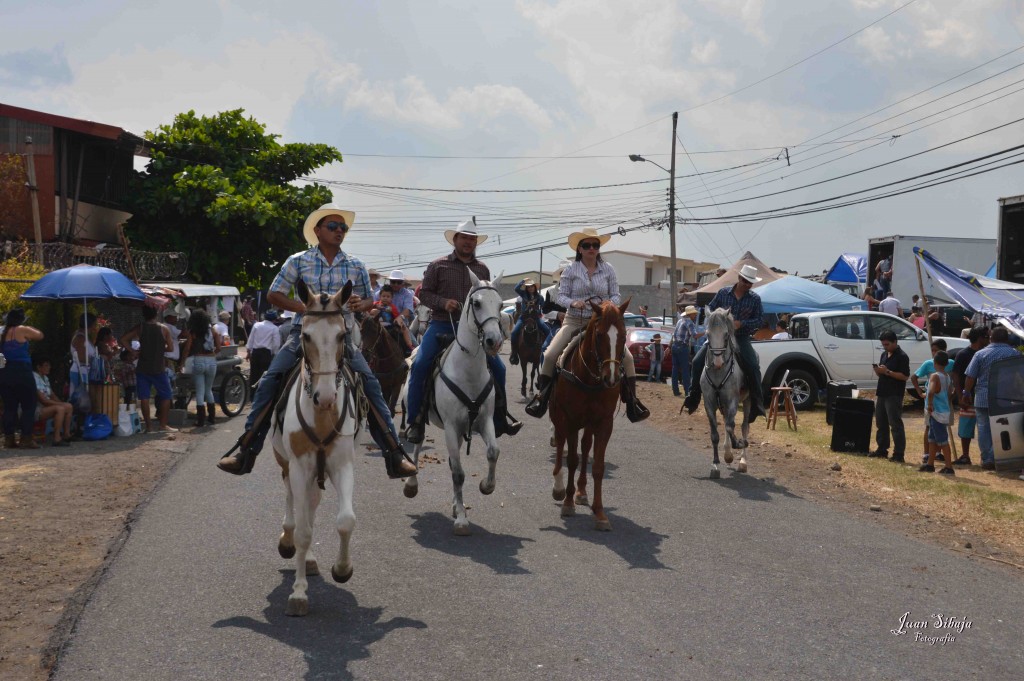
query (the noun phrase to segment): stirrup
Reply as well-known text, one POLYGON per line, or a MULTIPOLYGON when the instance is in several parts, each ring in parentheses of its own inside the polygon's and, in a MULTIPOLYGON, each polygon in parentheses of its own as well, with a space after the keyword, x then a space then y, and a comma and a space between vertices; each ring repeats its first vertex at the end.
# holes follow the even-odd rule
POLYGON ((218 469, 234 475, 245 475, 252 471, 258 453, 253 452, 243 445, 243 441, 248 433, 244 433, 234 445, 217 464, 218 469), (237 454, 233 453, 238 450, 237 454))
POLYGON ((631 422, 636 423, 645 420, 650 416, 650 412, 640 401, 638 397, 634 394, 631 400, 626 403, 626 413, 627 417, 631 422))
POLYGON ((421 420, 418 417, 408 425, 405 431, 404 436, 407 441, 413 444, 422 444, 425 436, 425 426, 421 420))
POLYGON ((390 479, 397 479, 409 477, 416 474, 417 470, 415 465, 401 446, 396 444, 396 448, 383 453, 387 474, 390 479), (407 466, 403 466, 402 463, 407 463, 407 466))

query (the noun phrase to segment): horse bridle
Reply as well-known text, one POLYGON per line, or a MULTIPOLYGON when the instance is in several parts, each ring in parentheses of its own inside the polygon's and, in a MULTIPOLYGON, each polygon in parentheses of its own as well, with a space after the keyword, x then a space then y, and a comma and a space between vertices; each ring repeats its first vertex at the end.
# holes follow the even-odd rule
MULTIPOLYGON (((484 319, 481 323, 476 314, 476 308, 470 304, 469 309, 476 328, 476 333, 479 345, 482 349, 484 342, 484 335, 483 326, 490 321, 496 321, 500 324, 500 314, 484 319)), ((478 291, 491 290, 498 294, 500 300, 500 293, 494 286, 481 286, 471 290, 470 294, 474 293, 478 291)), ((459 348, 466 354, 470 354, 470 350, 461 344, 458 338, 458 334, 456 334, 455 341, 459 348)), ((449 311, 449 317, 451 321, 453 329, 455 328, 455 323, 449 311)))
MULTIPOLYGON (((621 365, 622 361, 621 360, 609 358, 605 360, 601 360, 596 348, 596 338, 592 352, 598 363, 598 372, 596 375, 591 369, 582 351, 584 342, 586 339, 586 330, 584 330, 584 335, 577 346, 577 354, 592 379, 599 382, 602 382, 601 372, 606 364, 621 365)), ((612 374, 618 379, 619 375, 622 371, 621 366, 617 369, 613 369, 612 374)), ((595 330, 595 337, 597 333, 595 330)))
POLYGON ((731 377, 736 364, 732 359, 732 355, 734 351, 733 343, 727 338, 726 345, 720 348, 716 348, 712 346, 709 339, 707 346, 707 352, 705 356, 705 370, 709 371, 713 369, 713 362, 712 357, 722 357, 724 364, 728 359, 728 372, 717 386, 709 374, 708 379, 717 394, 725 384, 731 377))
MULTIPOLYGON (((342 353, 342 357, 338 364, 338 368, 336 372, 328 371, 313 371, 308 359, 309 354, 305 349, 305 341, 300 332, 300 347, 302 348, 304 368, 309 380, 303 379, 303 388, 308 397, 312 398, 313 386, 313 382, 312 377, 324 375, 335 375, 335 385, 339 387, 343 379, 343 372, 345 361, 344 350, 342 353)), ((322 317, 342 316, 346 313, 342 309, 336 310, 306 311, 303 315, 303 318, 310 317, 322 317)), ((347 325, 344 332, 347 336, 347 325)))

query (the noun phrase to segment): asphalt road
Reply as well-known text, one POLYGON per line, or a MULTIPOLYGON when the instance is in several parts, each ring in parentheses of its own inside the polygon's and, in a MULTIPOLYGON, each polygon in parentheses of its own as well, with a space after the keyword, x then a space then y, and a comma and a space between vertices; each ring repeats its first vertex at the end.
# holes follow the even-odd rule
MULTIPOLYGON (((357 465, 354 579, 343 585, 312 576, 308 617, 284 616, 294 565, 276 555, 285 493, 271 452, 263 453, 252 476, 236 478, 215 470, 214 462, 237 436, 242 420, 219 425, 154 494, 81 617, 54 676, 59 680, 256 679, 807 679, 1019 679, 1024 668, 1024 579, 1008 570, 990 567, 801 498, 753 469, 746 476, 726 471, 720 481, 708 480, 710 455, 618 417, 609 452, 605 497, 613 532, 596 533, 588 510, 564 520, 552 498, 547 424, 530 419, 518 438, 502 438, 496 492, 484 498, 476 487, 487 466, 479 443, 467 463, 466 497, 473 536, 453 537, 450 515, 451 484, 445 456, 422 471, 420 496, 406 500, 400 482, 387 480, 380 457, 360 446, 357 465), (935 627, 937 614, 971 622, 969 628, 935 627), (903 635, 892 634, 907 611, 911 614, 903 635)), ((337 503, 328 491, 318 513, 314 546, 325 576, 339 544, 331 522, 337 503)))

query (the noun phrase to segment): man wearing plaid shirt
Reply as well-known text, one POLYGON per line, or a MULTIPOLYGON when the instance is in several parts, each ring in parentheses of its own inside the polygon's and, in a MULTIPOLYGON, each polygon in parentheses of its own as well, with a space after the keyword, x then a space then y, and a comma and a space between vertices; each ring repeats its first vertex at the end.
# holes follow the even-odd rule
MULTIPOLYGON (((734 320, 735 334, 739 352, 740 367, 744 374, 751 402, 751 421, 764 414, 761 375, 758 356, 752 345, 752 336, 762 325, 763 309, 760 297, 751 290, 754 284, 761 281, 754 266, 744 265, 734 286, 721 288, 708 306, 709 312, 723 307, 730 310, 734 320)), ((699 405, 702 396, 700 383, 708 349, 706 343, 693 359, 691 389, 683 403, 689 414, 693 413, 699 405)))
MULTIPOLYGON (((276 307, 296 313, 289 335, 260 380, 245 427, 245 431, 231 451, 217 463, 220 470, 239 475, 249 473, 261 449, 270 426, 273 400, 281 381, 299 361, 301 354, 301 319, 306 307, 303 303, 290 297, 291 290, 300 278, 313 291, 334 296, 349 281, 353 282, 352 293, 347 303, 349 310, 345 315, 346 326, 350 329, 355 327, 353 313, 367 311, 374 305, 368 273, 363 263, 341 250, 341 244, 354 221, 355 214, 328 203, 309 215, 304 224, 304 235, 311 248, 288 257, 270 288, 267 301, 276 307)), ((389 477, 400 478, 415 474, 416 470, 399 443, 389 409, 382 396, 379 383, 358 348, 353 347, 350 332, 346 337, 346 360, 351 368, 361 375, 365 392, 371 407, 368 420, 370 434, 381 449, 389 477)))

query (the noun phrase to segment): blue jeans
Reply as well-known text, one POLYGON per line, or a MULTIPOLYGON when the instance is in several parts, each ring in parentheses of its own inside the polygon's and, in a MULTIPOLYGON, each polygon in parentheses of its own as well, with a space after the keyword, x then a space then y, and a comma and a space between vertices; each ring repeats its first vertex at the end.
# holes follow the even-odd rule
POLYGON ((980 450, 982 463, 994 463, 994 449, 992 437, 991 425, 989 419, 990 416, 988 408, 975 407, 977 424, 977 435, 978 445, 980 450))
POLYGON ((192 373, 197 407, 202 408, 206 403, 215 404, 213 393, 213 384, 217 369, 217 359, 212 356, 197 356, 193 360, 193 369, 192 373))
POLYGON ((689 393, 691 380, 691 363, 690 350, 689 346, 673 344, 672 349, 672 389, 674 394, 680 394, 680 384, 683 388, 683 393, 689 393))
MULTIPOLYGON (((525 321, 522 317, 516 323, 511 333, 510 341, 513 349, 517 347, 519 335, 521 334, 525 321)), ((551 328, 541 319, 537 319, 537 323, 542 337, 546 340, 551 336, 551 328)))
MULTIPOLYGON (((424 398, 426 380, 434 360, 442 350, 436 336, 445 334, 454 335, 457 331, 457 324, 453 326, 450 322, 431 321, 422 339, 417 356, 411 368, 406 399, 407 422, 411 423, 416 419, 424 398)), ((496 391, 500 390, 504 395, 505 387, 505 366, 497 356, 489 356, 486 361, 494 378, 496 391)), ((500 417, 495 411, 495 421, 500 417)))
POLYGON ((661 382, 662 362, 657 359, 656 355, 652 355, 650 359, 650 364, 648 374, 648 381, 654 381, 661 382))
MULTIPOLYGON (((299 361, 301 349, 300 341, 301 325, 293 325, 286 341, 273 359, 270 366, 263 375, 258 385, 245 426, 246 431, 252 431, 257 416, 272 400, 280 382, 295 365, 299 361)), ((369 367, 361 352, 347 345, 346 352, 346 359, 353 370, 361 375, 366 396, 385 422, 396 442, 398 437, 389 409, 383 398, 379 382, 369 367)), ((248 446, 255 453, 262 449, 272 419, 266 419, 261 429, 253 434, 248 446)), ((375 429, 371 429, 371 434, 382 452, 386 449, 385 443, 379 441, 375 429)))

